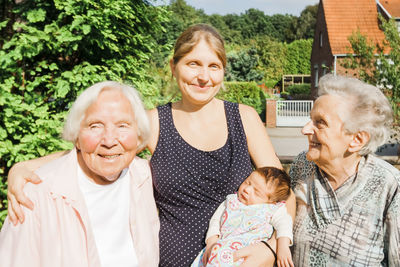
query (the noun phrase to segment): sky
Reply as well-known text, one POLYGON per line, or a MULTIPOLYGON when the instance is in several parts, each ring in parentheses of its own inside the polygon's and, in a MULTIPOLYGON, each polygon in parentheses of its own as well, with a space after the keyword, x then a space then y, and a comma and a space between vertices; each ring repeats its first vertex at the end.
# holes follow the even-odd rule
MULTIPOLYGON (((186 0, 187 4, 196 8, 197 9, 203 9, 205 13, 209 15, 214 14, 226 15, 231 13, 240 14, 251 8, 254 8, 263 11, 266 15, 281 14, 289 14, 299 16, 302 10, 308 5, 312 5, 317 4, 320 0, 186 0)), ((166 1, 167 5, 170 1, 166 1)))

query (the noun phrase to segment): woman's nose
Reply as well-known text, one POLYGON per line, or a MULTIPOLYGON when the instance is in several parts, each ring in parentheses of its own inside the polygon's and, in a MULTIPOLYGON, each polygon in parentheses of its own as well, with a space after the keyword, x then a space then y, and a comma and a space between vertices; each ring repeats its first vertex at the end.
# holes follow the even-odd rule
POLYGON ((107 147, 111 147, 115 145, 117 143, 117 139, 116 132, 115 133, 114 129, 107 128, 106 127, 103 135, 102 144, 107 147))
POLYGON ((200 68, 199 71, 197 78, 201 81, 207 82, 209 79, 209 73, 208 69, 204 67, 205 68, 200 68))
POLYGON ((301 131, 303 135, 308 135, 313 134, 312 125, 312 121, 310 120, 302 129, 302 131, 301 131))

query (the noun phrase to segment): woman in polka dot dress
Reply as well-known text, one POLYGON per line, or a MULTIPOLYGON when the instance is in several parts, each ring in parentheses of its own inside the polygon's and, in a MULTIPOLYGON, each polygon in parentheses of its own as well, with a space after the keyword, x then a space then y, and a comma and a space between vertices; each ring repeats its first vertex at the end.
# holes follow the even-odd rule
MULTIPOLYGON (((209 221, 213 213, 226 196, 235 192, 252 170, 252 160, 256 167, 269 166, 282 167, 275 154, 264 126, 255 110, 248 106, 222 101, 215 98, 222 85, 226 63, 226 58, 223 40, 214 28, 204 24, 197 24, 185 30, 177 40, 174 49, 174 55, 170 62, 170 67, 182 94, 182 100, 150 111, 152 127, 155 133, 149 143, 149 147, 153 154, 151 161, 156 201, 159 211, 161 227, 160 232, 160 266, 166 267, 175 266, 189 266, 198 253, 205 245, 205 237, 209 221)), ((239 252, 244 256, 250 255, 247 259, 247 266, 258 266, 259 262, 267 261, 269 250, 262 244, 239 252)), ((293 211, 294 199, 290 199, 292 207, 293 211)), ((270 260, 274 258, 270 255, 270 260)))
MULTIPOLYGON (((205 245, 205 237, 209 221, 214 211, 227 195, 235 192, 252 170, 252 163, 256 167, 270 166, 281 167, 266 131, 256 111, 249 106, 222 101, 214 98, 222 86, 226 64, 225 48, 222 38, 214 28, 203 23, 189 27, 177 40, 174 49, 174 55, 170 62, 170 67, 182 94, 182 100, 148 111, 153 132, 148 144, 149 151, 153 154, 151 161, 154 185, 154 192, 160 218, 160 267, 181 267, 190 266, 196 255, 205 245)), ((241 266, 272 266, 275 257, 264 244, 255 244, 237 251, 236 257, 245 259, 241 266)), ((14 188, 20 187, 28 169, 33 169, 63 154, 57 153, 37 160, 29 166, 29 162, 14 170, 14 176, 9 178, 14 188)), ((22 190, 15 196, 17 190, 10 190, 13 208, 22 216, 15 198, 20 202, 27 203, 22 190)), ((289 214, 295 215, 295 200, 292 194, 287 203, 289 214)), ((276 241, 272 239, 271 244, 274 248, 276 241)), ((30 182, 35 178, 25 178, 30 182)))

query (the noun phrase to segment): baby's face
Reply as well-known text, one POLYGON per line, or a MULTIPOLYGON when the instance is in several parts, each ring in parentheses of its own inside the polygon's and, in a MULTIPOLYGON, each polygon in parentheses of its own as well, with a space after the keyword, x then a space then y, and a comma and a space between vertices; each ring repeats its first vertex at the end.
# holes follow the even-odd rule
POLYGON ((238 192, 238 198, 240 202, 246 205, 260 204, 269 203, 273 203, 270 198, 271 191, 268 187, 264 177, 255 172, 253 172, 240 186, 238 192))

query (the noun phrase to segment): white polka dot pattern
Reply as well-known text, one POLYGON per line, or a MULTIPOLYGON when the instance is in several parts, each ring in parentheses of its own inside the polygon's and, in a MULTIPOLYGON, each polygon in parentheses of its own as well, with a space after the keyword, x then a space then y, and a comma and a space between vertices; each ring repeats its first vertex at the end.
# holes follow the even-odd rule
POLYGON ((224 102, 228 131, 228 139, 224 146, 216 150, 208 152, 199 150, 186 143, 175 128, 172 117, 171 103, 158 108, 160 127, 160 133, 158 143, 151 162, 154 184, 154 190, 156 201, 159 211, 161 227, 160 232, 160 267, 182 267, 189 266, 199 252, 205 245, 204 240, 210 218, 215 210, 228 194, 234 193, 242 182, 252 171, 251 162, 247 147, 247 143, 239 113, 238 104, 228 102, 224 102))

